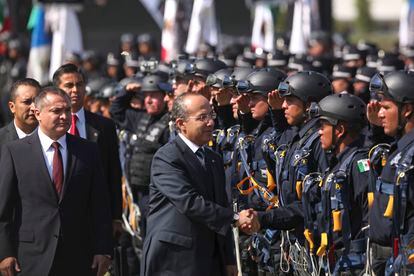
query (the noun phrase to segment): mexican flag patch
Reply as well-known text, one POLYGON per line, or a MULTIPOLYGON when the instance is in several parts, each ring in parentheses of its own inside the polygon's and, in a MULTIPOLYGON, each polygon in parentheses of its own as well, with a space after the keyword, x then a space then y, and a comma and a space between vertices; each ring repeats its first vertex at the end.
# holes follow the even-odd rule
POLYGON ((364 172, 369 171, 369 159, 360 159, 362 160, 358 160, 357 163, 358 169, 360 173, 364 172))

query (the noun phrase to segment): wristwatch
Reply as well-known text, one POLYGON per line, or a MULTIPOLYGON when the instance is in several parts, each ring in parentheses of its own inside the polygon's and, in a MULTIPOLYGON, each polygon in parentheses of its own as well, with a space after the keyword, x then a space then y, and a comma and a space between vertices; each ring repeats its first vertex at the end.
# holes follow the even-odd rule
POLYGON ((239 220, 240 217, 238 213, 234 213, 233 215, 232 222, 232 226, 236 227, 238 225, 236 225, 239 220))

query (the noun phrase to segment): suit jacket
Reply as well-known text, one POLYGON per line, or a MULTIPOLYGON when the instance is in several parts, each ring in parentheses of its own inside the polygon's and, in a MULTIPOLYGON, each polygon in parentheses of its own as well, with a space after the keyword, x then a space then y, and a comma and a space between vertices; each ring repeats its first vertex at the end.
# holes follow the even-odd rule
POLYGON ((47 275, 52 265, 58 244, 63 258, 63 270, 67 271, 68 275, 89 275, 91 271, 92 256, 96 254, 111 254, 112 243, 111 222, 107 190, 102 188, 102 170, 98 150, 95 144, 74 136, 67 134, 67 141, 68 159, 62 194, 58 197, 47 169, 37 131, 32 135, 20 140, 12 142, 4 146, 0 161, 1 172, 0 177, 0 260, 10 256, 17 257, 22 269, 21 275, 47 275))
POLYGON ((224 168, 221 158, 211 150, 206 149, 205 163, 211 166, 210 176, 205 172, 196 156, 178 135, 175 140, 171 141, 157 151, 152 161, 149 207, 147 226, 148 230, 143 250, 143 259, 141 267, 141 275, 211 275, 214 266, 213 261, 214 255, 219 255, 222 265, 220 269, 224 269, 224 265, 234 264, 233 246, 230 228, 233 214, 226 197, 225 189, 224 168), (208 185, 213 186, 214 196, 209 193, 208 185))
POLYGON ((122 187, 121 182, 122 173, 120 164, 119 155, 118 140, 116 132, 115 125, 111 120, 85 110, 85 120, 87 140, 97 143, 100 153, 103 166, 104 180, 107 182, 111 205, 112 219, 121 219, 122 213, 122 198, 121 191, 122 187))
POLYGON ((9 142, 20 139, 18 137, 18 136, 13 120, 12 122, 0 129, 0 156, 1 154, 1 149, 3 145, 9 142))

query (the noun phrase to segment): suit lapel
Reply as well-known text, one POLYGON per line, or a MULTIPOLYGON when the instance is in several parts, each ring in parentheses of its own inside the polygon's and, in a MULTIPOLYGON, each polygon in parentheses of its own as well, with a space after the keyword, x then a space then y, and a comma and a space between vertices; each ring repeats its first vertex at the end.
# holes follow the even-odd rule
POLYGON ((209 184, 212 185, 212 190, 214 190, 214 201, 217 203, 222 203, 221 200, 220 195, 224 194, 220 186, 221 180, 220 182, 220 177, 218 173, 217 165, 218 165, 212 153, 208 148, 206 151, 206 159, 211 169, 212 177, 211 175, 212 183, 209 184))
POLYGON ((9 141, 19 140, 18 135, 16 129, 14 125, 13 121, 10 123, 9 124, 7 128, 8 132, 8 137, 9 141))
POLYGON ((208 190, 207 188, 209 176, 207 174, 205 170, 200 163, 200 162, 196 156, 191 150, 178 135, 175 141, 178 147, 181 151, 183 155, 183 158, 188 167, 191 174, 192 179, 194 179, 198 187, 200 188, 203 195, 209 195, 208 190))
POLYGON ((66 173, 64 177, 64 181, 62 193, 60 198, 60 202, 63 199, 70 182, 70 179, 72 175, 75 165, 77 159, 75 154, 74 153, 73 141, 73 137, 69 135, 66 135, 67 151, 67 164, 66 173))
POLYGON ((94 125, 94 121, 88 111, 85 111, 85 123, 86 135, 86 139, 93 142, 97 142, 99 135, 99 131, 94 125))
POLYGON ((39 167, 44 179, 46 181, 41 183, 46 183, 47 189, 50 193, 54 195, 54 196, 58 201, 58 196, 57 194, 51 178, 48 171, 45 158, 43 152, 39 137, 37 132, 35 132, 29 137, 28 142, 31 146, 35 159, 33 160, 41 160, 39 164, 39 167))

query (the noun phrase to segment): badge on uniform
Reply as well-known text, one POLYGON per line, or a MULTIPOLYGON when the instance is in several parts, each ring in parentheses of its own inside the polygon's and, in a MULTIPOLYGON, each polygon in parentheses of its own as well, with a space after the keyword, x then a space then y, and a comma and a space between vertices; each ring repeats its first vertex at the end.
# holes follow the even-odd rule
POLYGON ((369 171, 369 159, 362 159, 357 161, 358 170, 360 173, 364 172, 369 171))

